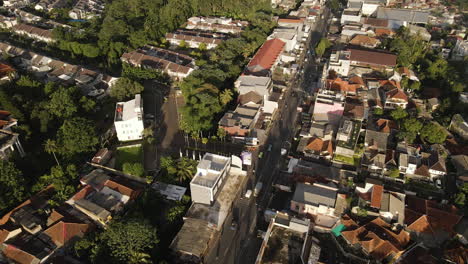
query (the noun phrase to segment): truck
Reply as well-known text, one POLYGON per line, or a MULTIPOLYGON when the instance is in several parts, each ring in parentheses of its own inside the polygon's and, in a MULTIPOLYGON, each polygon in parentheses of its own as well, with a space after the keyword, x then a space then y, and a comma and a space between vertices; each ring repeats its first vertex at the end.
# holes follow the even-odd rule
POLYGON ((257 197, 261 191, 263 186, 263 183, 262 182, 258 182, 255 187, 254 190, 254 196, 257 197))

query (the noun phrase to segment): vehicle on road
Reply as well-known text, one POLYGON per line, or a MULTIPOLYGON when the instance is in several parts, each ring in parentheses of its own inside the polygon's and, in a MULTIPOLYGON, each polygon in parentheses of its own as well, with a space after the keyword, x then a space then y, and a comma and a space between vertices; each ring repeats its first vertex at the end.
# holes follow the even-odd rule
POLYGON ((263 156, 263 152, 260 152, 258 156, 258 157, 260 160, 263 156))
POLYGON ((267 150, 269 153, 272 149, 272 145, 270 144, 269 144, 267 150))
POLYGON ((147 119, 153 119, 156 117, 152 114, 146 114, 145 117, 147 119))
POLYGON ((247 190, 245 194, 245 198, 250 198, 252 194, 252 190, 248 189, 250 190, 247 190))
POLYGON ((287 149, 283 148, 281 148, 281 155, 283 156, 287 154, 287 149))
POLYGON ((263 186, 263 183, 262 182, 258 182, 255 187, 254 190, 254 196, 257 197, 261 191, 263 186))

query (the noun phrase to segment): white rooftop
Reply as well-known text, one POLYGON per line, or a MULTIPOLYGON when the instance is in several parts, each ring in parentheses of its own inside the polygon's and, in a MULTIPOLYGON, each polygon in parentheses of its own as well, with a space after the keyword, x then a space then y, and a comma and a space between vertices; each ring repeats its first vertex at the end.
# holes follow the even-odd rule
POLYGON ((121 121, 125 121, 137 118, 140 120, 142 119, 142 111, 143 105, 142 101, 141 96, 142 95, 138 94, 134 96, 136 98, 126 102, 118 102, 116 105, 115 122, 121 121))
POLYGON ((230 160, 230 158, 228 157, 217 155, 216 154, 206 153, 203 158, 199 163, 197 167, 197 172, 193 179, 192 178, 191 184, 195 184, 204 186, 211 187, 216 183, 218 179, 222 174, 224 170, 226 170, 230 160))

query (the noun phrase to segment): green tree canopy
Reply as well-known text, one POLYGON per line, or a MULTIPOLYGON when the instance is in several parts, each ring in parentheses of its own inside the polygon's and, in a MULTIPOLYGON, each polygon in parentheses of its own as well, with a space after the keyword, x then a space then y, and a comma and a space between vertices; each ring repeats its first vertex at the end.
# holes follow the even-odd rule
POLYGON ((445 140, 447 136, 447 135, 443 127, 442 128, 439 124, 432 122, 425 124, 421 130, 420 137, 425 141, 431 144, 442 144, 445 140))
POLYGON ((408 118, 403 120, 400 127, 400 131, 397 135, 398 138, 403 140, 404 138, 408 143, 412 143, 416 138, 423 125, 418 119, 414 118, 408 118))
POLYGON ((330 47, 331 47, 331 42, 326 38, 322 38, 315 48, 315 53, 319 56, 321 56, 326 52, 324 51, 330 47))
POLYGON ((11 161, 0 160, 0 211, 16 204, 25 198, 25 181, 21 171, 19 171, 11 161))
POLYGON ((397 108, 391 111, 390 115, 394 120, 398 120, 406 118, 408 116, 408 112, 404 109, 400 107, 397 107, 397 108))
POLYGON ((122 165, 122 169, 124 173, 135 176, 139 177, 143 177, 145 172, 142 164, 140 163, 131 163, 127 162, 122 165))
POLYGON ((79 117, 74 118, 65 120, 63 124, 59 129, 57 136, 57 153, 65 157, 70 157, 76 154, 83 153, 91 152, 95 150, 95 146, 99 143, 93 122, 83 118, 79 117))
POLYGON ((144 89, 144 87, 139 83, 130 79, 125 77, 121 77, 111 88, 110 95, 118 100, 122 100, 131 98, 132 97, 136 94, 141 93, 144 89))

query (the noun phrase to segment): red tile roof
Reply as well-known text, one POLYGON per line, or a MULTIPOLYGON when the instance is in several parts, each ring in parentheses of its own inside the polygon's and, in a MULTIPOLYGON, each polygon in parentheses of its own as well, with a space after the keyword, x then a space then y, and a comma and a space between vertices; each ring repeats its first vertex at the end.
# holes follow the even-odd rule
POLYGON ((332 79, 328 79, 326 80, 327 84, 327 88, 332 90, 339 91, 343 93, 349 92, 356 93, 356 90, 363 86, 360 84, 351 84, 347 81, 345 81, 340 78, 337 78, 333 80, 332 79))
POLYGON ((34 256, 12 245, 6 245, 6 246, 3 251, 3 253, 8 259, 12 260, 17 263, 24 264, 40 263, 38 262, 41 261, 34 256))
POLYGON ((333 143, 329 140, 323 140, 320 138, 312 138, 309 142, 307 146, 305 147, 306 149, 314 151, 316 154, 320 154, 321 152, 326 151, 331 155, 333 154, 333 143))
POLYGON ((92 187, 93 186, 88 185, 86 186, 74 195, 73 195, 71 199, 75 200, 79 200, 83 199, 89 195, 91 193, 95 191, 92 187))
POLYGON ((378 119, 376 122, 376 124, 379 130, 379 132, 390 133, 392 129, 398 129, 398 127, 397 123, 392 120, 384 119, 378 119))
POLYGON ((281 23, 297 23, 302 24, 304 22, 305 18, 282 18, 278 19, 278 24, 281 23))
POLYGON ((380 208, 381 204, 381 201, 383 193, 383 186, 379 185, 374 185, 373 188, 371 197, 371 201, 370 206, 376 208, 380 208))
POLYGON ((120 193, 129 197, 131 198, 129 199, 134 199, 138 197, 138 196, 141 192, 141 190, 135 190, 129 187, 117 182, 111 180, 107 180, 104 184, 104 186, 106 186, 120 193))
POLYGON ((45 230, 44 233, 47 234, 58 247, 64 246, 67 242, 76 237, 82 238, 84 235, 91 227, 89 224, 75 223, 70 223, 61 221, 45 230))
POLYGON ((365 46, 374 47, 379 44, 380 41, 378 39, 364 35, 357 35, 348 43, 350 44, 360 46, 365 46))
POLYGON ((375 31, 376 36, 382 37, 391 36, 395 34, 395 32, 393 30, 385 28, 377 28, 375 31))
POLYGON ((386 98, 389 99, 399 99, 408 102, 408 98, 404 91, 396 88, 390 91, 386 92, 386 98))
POLYGON ((350 53, 350 60, 352 61, 356 61, 360 63, 362 63, 379 66, 393 67, 396 66, 396 62, 397 56, 394 54, 386 52, 373 51, 369 50, 353 49, 349 49, 350 53))
POLYGON ((248 65, 248 69, 252 72, 256 72, 264 70, 269 70, 274 64, 281 53, 286 43, 276 38, 266 41, 257 52, 248 65))

